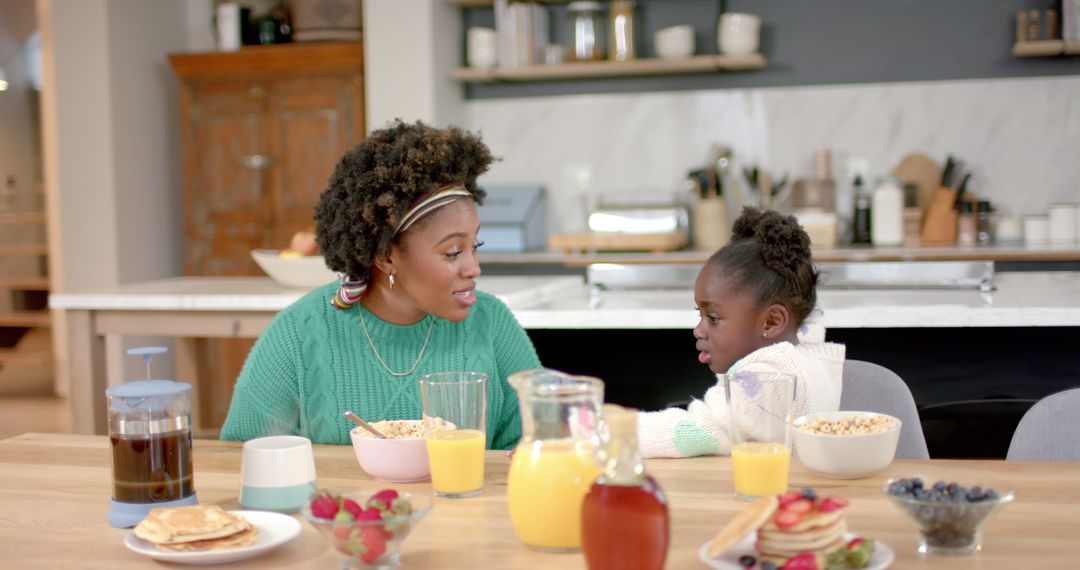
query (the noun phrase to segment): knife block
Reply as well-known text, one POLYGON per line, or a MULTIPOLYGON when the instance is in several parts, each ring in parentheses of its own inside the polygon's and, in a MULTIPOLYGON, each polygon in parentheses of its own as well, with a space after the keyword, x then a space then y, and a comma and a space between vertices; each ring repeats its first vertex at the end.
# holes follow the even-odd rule
POLYGON ((952 244, 956 242, 958 219, 958 213, 954 207, 956 198, 956 192, 946 187, 939 187, 934 191, 924 217, 921 235, 921 243, 935 245, 952 244))

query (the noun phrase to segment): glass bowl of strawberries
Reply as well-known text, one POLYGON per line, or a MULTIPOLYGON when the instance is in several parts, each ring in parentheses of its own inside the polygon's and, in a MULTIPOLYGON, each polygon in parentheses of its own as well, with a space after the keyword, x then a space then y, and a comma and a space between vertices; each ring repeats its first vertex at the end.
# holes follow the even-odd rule
POLYGON ((326 536, 341 558, 341 570, 358 569, 373 570, 390 569, 398 566, 402 543, 413 528, 432 509, 432 499, 428 496, 386 489, 373 494, 365 493, 351 493, 339 495, 326 491, 321 491, 301 509, 303 516, 326 536))

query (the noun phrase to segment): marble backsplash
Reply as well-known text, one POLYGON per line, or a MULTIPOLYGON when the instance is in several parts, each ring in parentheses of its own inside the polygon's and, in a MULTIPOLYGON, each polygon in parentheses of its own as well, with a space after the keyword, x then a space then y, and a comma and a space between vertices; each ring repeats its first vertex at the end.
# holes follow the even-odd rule
POLYGON ((466 103, 467 128, 479 131, 500 160, 481 183, 538 182, 547 187, 551 232, 580 231, 584 225, 581 207, 595 202, 596 196, 632 199, 642 196, 672 196, 678 191, 687 171, 704 164, 711 144, 720 143, 733 147, 738 164, 758 163, 777 175, 788 173, 793 179, 813 174, 813 150, 826 147, 833 151, 835 176, 839 179, 851 157, 866 160, 871 178, 888 173, 909 152, 924 152, 943 163, 948 152, 958 157, 973 174, 969 190, 1012 215, 1044 213, 1049 202, 1080 201, 1080 76, 695 91, 475 100, 466 103), (592 175, 587 183, 579 182, 582 172, 592 175))

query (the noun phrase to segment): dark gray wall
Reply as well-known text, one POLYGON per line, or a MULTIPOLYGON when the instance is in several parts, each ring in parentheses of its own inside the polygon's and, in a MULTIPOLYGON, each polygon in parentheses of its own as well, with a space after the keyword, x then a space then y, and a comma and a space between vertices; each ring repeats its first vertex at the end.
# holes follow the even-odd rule
MULTIPOLYGON (((762 51, 770 61, 767 69, 754 72, 700 74, 684 76, 555 81, 512 84, 465 84, 466 98, 483 98, 678 90, 1011 77, 1080 74, 1080 56, 1014 59, 1010 52, 1014 40, 1015 14, 1018 10, 1059 6, 1058 0, 727 0, 727 10, 758 14, 763 20, 762 51)), ((696 29, 697 53, 717 53, 716 24, 722 9, 719 0, 638 0, 639 54, 652 57, 652 35, 658 29, 677 24, 691 23, 696 29)), ((551 6, 552 40, 566 44, 569 33, 565 6, 551 6)), ((465 27, 477 25, 493 27, 492 9, 463 8, 465 27)))

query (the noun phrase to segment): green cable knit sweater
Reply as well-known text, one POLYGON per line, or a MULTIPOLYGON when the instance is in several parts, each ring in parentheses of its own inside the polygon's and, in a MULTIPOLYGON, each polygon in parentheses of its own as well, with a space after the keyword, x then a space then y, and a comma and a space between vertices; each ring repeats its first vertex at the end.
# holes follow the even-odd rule
POLYGON ((338 284, 332 283, 314 290, 278 314, 250 351, 236 384, 221 439, 244 440, 270 435, 295 434, 310 438, 314 443, 349 444, 352 425, 341 413, 350 409, 365 420, 419 419, 422 413, 417 380, 424 373, 452 371, 480 371, 488 374, 487 446, 492 449, 510 449, 522 435, 517 396, 506 380, 514 372, 541 366, 533 345, 508 308, 492 295, 476 291, 477 301, 464 321, 456 323, 432 316, 408 327, 389 324, 358 304, 354 309, 341 311, 329 304, 338 284), (415 362, 428 331, 430 319, 435 319, 427 348, 414 373, 402 378, 390 375, 377 360, 361 327, 358 310, 365 311, 364 318, 377 351, 394 372, 407 371, 415 362))

